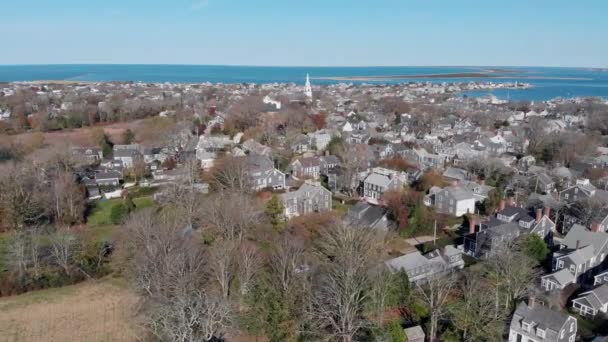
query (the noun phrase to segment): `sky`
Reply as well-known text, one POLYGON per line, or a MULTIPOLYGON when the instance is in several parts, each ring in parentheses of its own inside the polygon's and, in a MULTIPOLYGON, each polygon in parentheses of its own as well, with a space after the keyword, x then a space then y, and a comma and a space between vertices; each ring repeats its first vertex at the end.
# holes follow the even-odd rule
POLYGON ((1 64, 203 64, 226 65, 316 66, 554 66, 608 67, 608 0, 292 0, 2 0, 0 4, 1 64))

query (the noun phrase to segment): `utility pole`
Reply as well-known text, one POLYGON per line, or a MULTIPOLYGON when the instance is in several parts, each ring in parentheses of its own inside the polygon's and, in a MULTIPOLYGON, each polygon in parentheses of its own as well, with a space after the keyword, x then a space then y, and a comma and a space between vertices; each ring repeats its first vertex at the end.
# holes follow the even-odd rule
POLYGON ((434 228, 433 243, 435 247, 436 245, 436 238, 437 224, 437 220, 435 220, 434 223, 434 228))

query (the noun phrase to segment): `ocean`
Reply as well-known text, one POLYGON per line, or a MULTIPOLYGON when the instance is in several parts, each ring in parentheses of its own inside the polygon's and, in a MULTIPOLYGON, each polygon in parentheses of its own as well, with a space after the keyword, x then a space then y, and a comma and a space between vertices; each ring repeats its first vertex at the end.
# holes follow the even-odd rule
POLYGON ((533 88, 518 90, 497 89, 493 91, 469 92, 462 94, 469 96, 483 96, 491 93, 503 99, 540 101, 558 97, 585 97, 596 96, 608 99, 608 71, 588 68, 509 67, 280 67, 181 65, 0 65, 0 82, 50 80, 83 81, 126 81, 192 83, 210 82, 215 83, 266 83, 285 82, 303 84, 306 73, 310 74, 313 84, 331 84, 341 82, 351 83, 390 84, 409 82, 498 82, 523 82, 531 84, 533 88))

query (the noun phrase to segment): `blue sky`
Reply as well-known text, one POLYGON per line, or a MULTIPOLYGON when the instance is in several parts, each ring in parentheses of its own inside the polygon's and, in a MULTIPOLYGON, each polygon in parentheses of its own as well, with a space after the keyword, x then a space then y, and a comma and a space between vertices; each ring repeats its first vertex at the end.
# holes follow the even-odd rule
POLYGON ((6 0, 0 4, 2 41, 0 64, 112 63, 179 64, 347 66, 406 65, 494 65, 517 66, 608 66, 608 1, 601 0, 272 0, 6 0))

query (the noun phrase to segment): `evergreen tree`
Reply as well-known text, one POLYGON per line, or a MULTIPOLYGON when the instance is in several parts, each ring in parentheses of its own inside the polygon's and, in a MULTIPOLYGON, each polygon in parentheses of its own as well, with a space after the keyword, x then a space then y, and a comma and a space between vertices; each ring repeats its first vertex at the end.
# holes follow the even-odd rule
POLYGON ((132 199, 131 195, 128 192, 125 197, 124 203, 126 208, 129 213, 135 210, 136 206, 132 199))
POLYGON ((113 224, 119 224, 123 222, 128 215, 129 211, 127 207, 124 203, 119 203, 112 206, 110 215, 110 219, 113 224))
POLYGON ((277 196, 273 194, 272 198, 271 198, 266 207, 265 213, 270 219, 272 225, 275 230, 279 232, 283 230, 285 225, 284 207, 282 202, 277 196))
POLYGON ((129 144, 133 143, 135 139, 135 135, 132 130, 128 129, 127 129, 123 132, 122 136, 122 140, 123 144, 129 144))
POLYGON ((544 263, 549 253, 549 250, 543 239, 536 234, 529 234, 523 242, 523 251, 526 255, 535 260, 540 264, 544 263))

